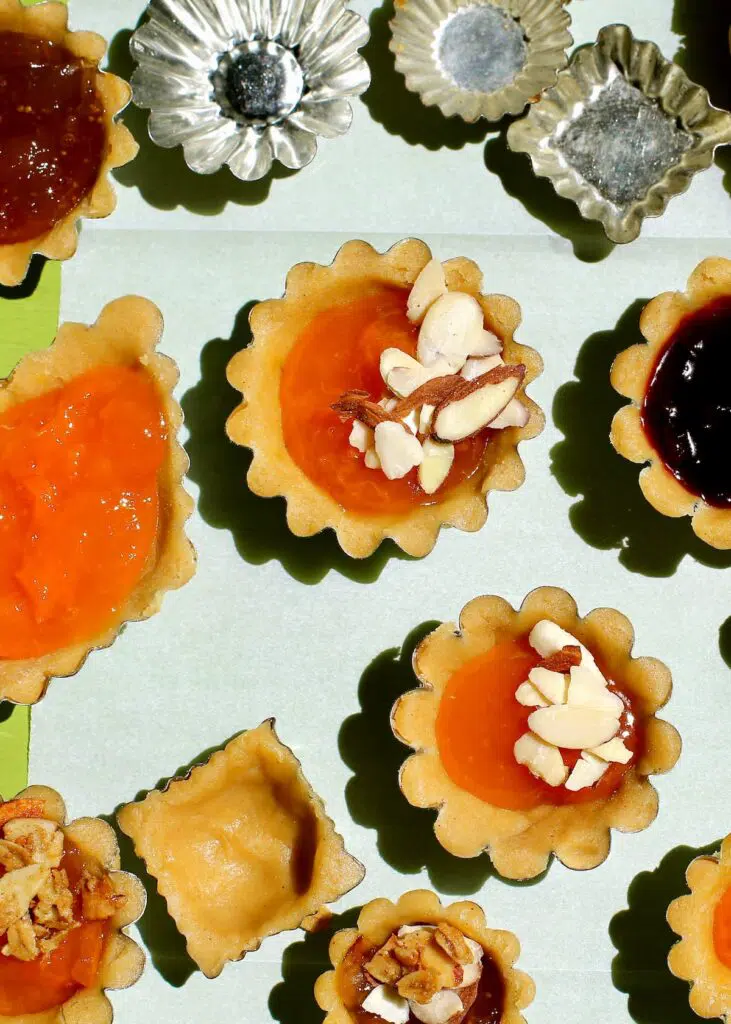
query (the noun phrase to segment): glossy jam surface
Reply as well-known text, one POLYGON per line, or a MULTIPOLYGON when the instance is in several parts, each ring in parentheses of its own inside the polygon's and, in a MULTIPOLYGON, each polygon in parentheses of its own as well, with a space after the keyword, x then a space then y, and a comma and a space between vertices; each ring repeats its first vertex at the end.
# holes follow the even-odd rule
POLYGON ((45 233, 74 209, 93 187, 99 174, 106 148, 106 131, 103 106, 95 88, 97 69, 74 55, 60 44, 14 32, 0 32, 0 231, 0 244, 10 244, 34 239, 45 233))
MULTIPOLYGON (((561 786, 552 788, 515 760, 513 749, 516 742, 528 730, 527 719, 534 709, 520 704, 515 697, 516 690, 540 660, 526 640, 505 640, 464 665, 450 678, 440 703, 436 726, 437 744, 445 770, 455 784, 491 805, 512 810, 526 810, 540 806, 585 802, 609 797, 617 788, 633 762, 626 765, 612 764, 596 785, 573 793, 561 786)), ((620 722, 620 736, 630 750, 638 750, 638 730, 630 700, 610 682, 608 687, 621 695, 627 709, 620 722)), ((561 750, 564 761, 571 768, 580 755, 580 750, 561 750)))
POLYGON ((0 416, 0 659, 32 658, 93 637, 115 622, 126 600, 148 567, 156 542, 159 517, 158 474, 165 458, 167 430, 160 398, 151 377, 140 367, 107 366, 87 372, 60 388, 13 407, 0 416))
MULTIPOLYGON (((81 989, 93 986, 97 980, 104 946, 110 927, 108 921, 84 921, 81 915, 81 902, 78 898, 74 910, 75 920, 79 921, 79 926, 68 933, 65 939, 51 954, 33 961, 21 961, 11 956, 0 956, 0 1017, 39 1013, 59 1007, 81 989)), ((67 842, 61 868, 66 870, 71 888, 78 891, 84 859, 78 848, 67 842)), ((0 943, 4 943, 4 937, 0 935, 0 943)))
POLYGON ((448 479, 435 495, 427 495, 419 488, 415 468, 404 479, 389 481, 381 471, 366 468, 363 455, 348 443, 353 421, 344 422, 330 407, 348 390, 365 390, 376 402, 387 394, 379 370, 380 354, 391 346, 415 356, 418 330, 406 317, 408 290, 381 287, 360 299, 335 306, 317 315, 301 334, 289 354, 282 370, 280 394, 284 440, 290 456, 309 479, 347 510, 357 514, 399 513, 442 499, 446 493, 474 474, 482 462, 489 432, 456 445, 454 463, 448 479))
POLYGON ((714 301, 683 320, 660 354, 647 390, 642 410, 642 423, 649 440, 665 465, 690 492, 703 498, 708 504, 721 508, 731 508, 731 462, 728 457, 731 442, 731 296, 714 301))
POLYGON ((731 969, 731 886, 725 892, 716 906, 713 921, 713 942, 716 955, 725 966, 731 969))
MULTIPOLYGON (((339 996, 356 1024, 383 1024, 382 1018, 362 1009, 362 1004, 375 985, 365 972, 364 966, 372 957, 377 949, 360 936, 345 956, 337 972, 339 996)), ((483 968, 475 1001, 463 1020, 464 1024, 499 1024, 503 1016, 505 997, 505 986, 502 973, 490 954, 484 953, 482 964, 483 968)), ((414 1016, 410 1014, 408 1024, 420 1024, 414 1016)))

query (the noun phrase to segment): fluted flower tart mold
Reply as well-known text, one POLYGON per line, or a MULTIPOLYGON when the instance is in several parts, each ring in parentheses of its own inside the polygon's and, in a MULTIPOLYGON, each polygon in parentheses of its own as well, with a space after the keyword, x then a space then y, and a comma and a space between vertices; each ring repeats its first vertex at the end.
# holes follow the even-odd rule
POLYGON ((529 411, 525 425, 495 431, 475 474, 432 502, 401 511, 366 514, 349 511, 311 480, 290 455, 285 444, 280 399, 280 383, 283 365, 306 325, 341 301, 368 295, 374 287, 410 288, 432 257, 429 248, 421 241, 407 238, 382 255, 364 241, 346 242, 329 266, 312 263, 298 264, 288 273, 284 297, 259 303, 250 314, 253 342, 233 357, 228 366, 228 380, 244 397, 227 422, 227 432, 233 442, 251 449, 253 456, 246 480, 251 491, 264 497, 283 496, 287 503, 287 524, 296 536, 311 536, 327 528, 333 529, 343 550, 353 558, 368 557, 388 537, 408 554, 419 558, 431 552, 442 526, 453 526, 470 533, 478 530, 487 522, 487 493, 492 490, 514 490, 523 484, 525 473, 517 444, 541 433, 545 416, 524 390, 542 372, 542 360, 536 351, 515 341, 514 336, 522 318, 519 305, 505 295, 481 295, 482 275, 476 263, 464 258, 451 259, 443 264, 449 291, 462 291, 477 299, 484 315, 484 326, 500 340, 505 363, 525 365, 525 374, 516 396, 529 411))
POLYGON ((403 894, 396 903, 384 898, 375 899, 364 906, 360 913, 356 927, 338 931, 330 941, 329 954, 333 969, 320 976, 315 984, 315 996, 319 1006, 326 1014, 324 1024, 352 1024, 353 1017, 344 1003, 339 989, 338 976, 344 960, 354 944, 361 938, 374 947, 382 946, 390 936, 403 928, 419 924, 435 926, 445 923, 457 929, 467 938, 479 944, 498 969, 504 985, 503 1011, 498 1024, 524 1024, 523 1010, 532 1002, 535 994, 535 985, 529 976, 514 966, 520 953, 519 940, 510 932, 488 927, 484 911, 474 902, 462 901, 443 906, 436 894, 428 890, 413 890, 403 894))
POLYGON ((242 0, 154 0, 147 9, 148 19, 133 35, 129 47, 139 66, 131 78, 134 103, 150 110, 149 135, 156 144, 169 149, 181 144, 189 168, 208 175, 227 165, 235 176, 249 182, 267 175, 275 159, 289 169, 301 169, 316 157, 318 136, 328 139, 347 133, 353 116, 349 99, 360 95, 370 84, 370 71, 357 50, 368 42, 368 24, 340 0, 263 0, 262 4, 242 0))
POLYGON ((141 949, 126 933, 126 929, 140 918, 145 909, 146 897, 144 887, 137 877, 120 869, 120 852, 114 831, 106 821, 98 818, 83 817, 66 824, 66 807, 59 793, 46 786, 30 786, 18 794, 11 802, 27 801, 43 805, 42 817, 60 826, 67 841, 98 864, 109 879, 112 897, 124 897, 110 920, 111 933, 106 938, 96 981, 91 987, 82 988, 58 1007, 38 1013, 24 1013, 8 1016, 0 1014, 2 1024, 111 1024, 112 1006, 106 994, 106 990, 120 990, 131 986, 138 980, 144 969, 145 955, 141 949))
POLYGON ((690 982, 689 1002, 693 1011, 700 1017, 731 1019, 731 964, 722 962, 718 957, 714 942, 714 916, 719 903, 731 890, 731 836, 726 836, 717 856, 701 856, 692 861, 685 874, 690 894, 679 897, 670 904, 667 913, 668 924, 681 939, 670 950, 668 961, 671 972, 677 977, 690 982))
POLYGON ((632 400, 615 414, 611 428, 611 442, 620 455, 634 463, 645 464, 639 475, 640 488, 648 502, 661 514, 675 518, 690 516, 693 531, 703 541, 717 549, 731 549, 731 508, 714 507, 689 490, 665 465, 651 443, 642 424, 642 408, 646 393, 661 353, 685 318, 718 299, 731 299, 731 261, 723 258, 708 258, 701 262, 691 274, 685 292, 667 292, 656 297, 645 307, 640 319, 640 329, 646 341, 632 346, 617 355, 611 369, 611 384, 619 394, 632 400))
POLYGON ((680 754, 680 736, 672 726, 654 716, 671 694, 671 675, 665 664, 653 658, 631 656, 635 635, 629 619, 614 609, 599 608, 580 618, 575 601, 565 590, 544 586, 529 593, 518 611, 497 595, 476 598, 463 609, 458 625, 445 622, 426 638, 414 652, 413 665, 420 687, 401 696, 392 709, 391 722, 395 737, 415 751, 402 765, 398 782, 405 797, 413 806, 438 810, 434 834, 444 849, 458 857, 472 858, 486 850, 499 874, 512 879, 529 879, 544 872, 553 854, 567 867, 578 869, 596 868, 609 854, 611 828, 626 832, 643 831, 656 818, 659 797, 647 777, 672 769, 680 754), (525 638, 542 619, 555 623, 591 651, 605 672, 631 699, 644 731, 644 743, 617 788, 609 797, 573 804, 542 804, 524 809, 512 809, 491 804, 457 785, 446 771, 437 745, 436 722, 445 690, 455 672, 502 641, 525 638))
POLYGON ((193 501, 183 488, 183 479, 188 467, 188 457, 176 438, 182 422, 182 412, 172 393, 180 375, 174 360, 156 351, 164 327, 160 310, 147 299, 129 295, 106 304, 94 324, 64 323, 50 348, 24 356, 8 379, 0 382, 0 415, 71 382, 84 373, 103 368, 140 367, 152 383, 166 424, 165 456, 157 477, 160 510, 155 544, 143 574, 122 605, 116 609, 113 624, 91 638, 39 656, 20 659, 0 659, 0 699, 20 704, 33 704, 40 700, 52 678, 73 675, 93 650, 111 645, 126 622, 146 619, 158 612, 165 592, 183 586, 195 572, 195 553, 185 533, 185 524, 193 509, 193 501))
POLYGON ((103 106, 106 138, 105 149, 96 182, 91 190, 72 211, 56 222, 51 229, 36 238, 0 246, 0 284, 12 287, 24 280, 32 254, 36 253, 54 260, 67 260, 75 254, 78 242, 78 221, 82 218, 104 218, 112 213, 116 205, 116 196, 108 177, 108 172, 131 161, 137 153, 138 146, 128 129, 114 119, 128 104, 132 93, 128 83, 108 72, 99 71, 98 66, 106 51, 106 41, 95 33, 84 31, 70 31, 68 27, 68 9, 66 5, 52 0, 31 6, 25 6, 18 0, 0 0, 0 32, 13 32, 59 44, 84 61, 96 67, 95 90, 103 106))

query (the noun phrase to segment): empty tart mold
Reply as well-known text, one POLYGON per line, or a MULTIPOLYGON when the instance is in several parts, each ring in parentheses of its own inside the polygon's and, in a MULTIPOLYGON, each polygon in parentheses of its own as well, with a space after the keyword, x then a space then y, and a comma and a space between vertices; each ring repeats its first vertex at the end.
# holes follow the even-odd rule
POLYGON ((141 950, 124 931, 139 918, 145 907, 145 891, 139 879, 120 870, 120 856, 115 834, 107 823, 97 818, 81 818, 67 824, 64 802, 55 790, 35 785, 21 792, 15 799, 0 803, 0 1020, 6 1024, 109 1024, 113 1012, 104 990, 125 988, 137 982, 146 960, 141 950))
POLYGON ((575 202, 584 218, 600 221, 610 241, 627 244, 639 235, 645 218, 661 216, 672 197, 686 191, 694 175, 712 165, 716 147, 731 142, 731 114, 711 106, 707 91, 691 81, 679 66, 667 60, 653 42, 635 39, 627 25, 604 26, 593 46, 577 48, 568 67, 520 121, 511 124, 506 137, 511 150, 529 155, 536 175, 548 178, 559 195, 575 202))
POLYGON ((524 391, 543 369, 539 354, 514 340, 521 317, 519 304, 504 295, 481 294, 482 274, 474 262, 460 257, 440 264, 424 243, 409 238, 381 255, 365 242, 353 241, 343 246, 330 267, 306 262, 290 270, 283 298, 259 303, 250 314, 253 342, 233 357, 228 366, 228 380, 244 397, 226 425, 230 439, 253 450, 247 481, 254 494, 285 497, 289 529, 298 536, 309 536, 332 527, 343 550, 353 557, 367 557, 388 537, 413 557, 429 553, 443 525, 474 532, 485 525, 489 490, 515 490, 525 479, 517 444, 540 433, 545 417, 524 391))
POLYGON ((417 890, 404 894, 396 903, 382 897, 364 905, 355 928, 337 931, 330 944, 329 952, 333 969, 320 976, 314 989, 318 1004, 327 1014, 324 1024, 413 1024, 420 1021, 424 1024, 524 1024, 522 1010, 532 1002, 536 990, 532 980, 514 966, 520 951, 519 940, 510 932, 488 928, 483 910, 476 903, 464 901, 443 906, 433 891, 417 890))
POLYGON ((445 116, 457 115, 470 123, 482 118, 497 121, 507 114, 517 115, 545 89, 555 83, 558 71, 567 65, 566 49, 571 46, 570 17, 560 0, 403 0, 395 5, 390 48, 395 56, 395 68, 405 76, 406 88, 419 94, 425 106, 437 105, 445 116))
POLYGON ((673 768, 681 750, 677 730, 654 716, 670 697, 672 676, 664 664, 653 658, 631 656, 635 635, 628 619, 613 609, 599 608, 580 618, 573 598, 560 588, 542 587, 529 594, 518 611, 496 595, 476 598, 463 609, 458 625, 443 623, 420 644, 414 655, 414 670, 421 687, 402 695, 391 712, 394 735, 416 752, 402 765, 399 782, 403 794, 413 806, 437 809, 435 836, 446 850, 458 857, 474 857, 486 850, 500 875, 517 879, 533 878, 545 870, 552 854, 570 868, 591 869, 607 859, 611 830, 639 831, 650 825, 658 811, 658 795, 647 777, 673 768))
POLYGON ((125 622, 147 618, 158 611, 164 593, 185 583, 195 570, 194 552, 183 531, 193 503, 181 486, 188 460, 176 437, 183 417, 171 394, 179 375, 173 360, 155 351, 162 333, 162 314, 149 300, 129 296, 107 304, 94 325, 64 324, 49 349, 25 356, 8 379, 0 383, 0 576, 0 699, 30 705, 41 698, 50 679, 75 673, 91 650, 111 644, 125 622))
POLYGON ((269 173, 274 160, 295 171, 314 160, 319 137, 330 139, 346 134, 352 122, 351 98, 359 95, 370 85, 369 67, 358 51, 369 38, 368 23, 340 0, 263 0, 259 3, 241 0, 212 3, 208 0, 152 0, 147 9, 148 18, 132 37, 129 49, 139 65, 132 77, 133 99, 138 106, 150 109, 149 130, 152 140, 166 149, 181 145, 189 168, 207 175, 226 165, 241 180, 256 180, 269 173))
POLYGON ((692 529, 701 540, 718 549, 731 549, 731 472, 725 454, 731 441, 731 428, 726 385, 731 368, 731 260, 709 257, 693 271, 685 292, 667 292, 650 301, 640 317, 640 328, 645 341, 620 352, 611 368, 611 383, 617 392, 632 401, 617 412, 612 423, 611 442, 619 453, 632 462, 645 464, 638 477, 644 497, 660 512, 671 517, 691 516, 692 529))
POLYGON ((98 69, 107 45, 103 38, 91 32, 70 32, 66 4, 51 1, 27 7, 18 0, 0 0, 0 76, 5 84, 0 94, 0 116, 3 126, 3 200, 0 209, 0 285, 16 286, 25 276, 31 256, 36 252, 52 259, 65 260, 73 256, 77 246, 77 223, 81 217, 98 218, 109 216, 117 203, 107 172, 132 160, 138 148, 130 132, 114 118, 128 104, 132 90, 124 80, 98 69))
POLYGON ((152 791, 141 801, 124 806, 117 815, 121 829, 131 837, 138 855, 142 857, 187 944, 188 953, 208 978, 217 977, 227 962, 240 960, 269 936, 310 923, 306 920, 360 883, 366 873, 360 863, 348 854, 318 795, 314 793, 292 751, 278 740, 272 719, 235 737, 206 763, 193 769, 185 778, 172 780, 163 791, 152 791))
POLYGON ((691 983, 689 1001, 694 1012, 704 1018, 721 1018, 727 1022, 731 1017, 731 836, 727 836, 716 856, 700 856, 689 865, 686 876, 690 894, 679 897, 670 904, 667 915, 668 923, 681 939, 670 950, 668 961, 670 969, 674 975, 691 983))

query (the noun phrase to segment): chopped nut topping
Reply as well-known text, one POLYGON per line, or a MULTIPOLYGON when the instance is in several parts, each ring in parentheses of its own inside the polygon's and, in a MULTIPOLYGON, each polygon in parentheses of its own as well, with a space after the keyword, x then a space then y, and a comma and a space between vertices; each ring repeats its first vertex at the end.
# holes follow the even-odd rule
POLYGON ((395 958, 404 966, 414 969, 418 967, 425 946, 429 943, 431 936, 430 931, 426 929, 421 929, 397 936, 393 951, 395 958))
POLYGON ((437 927, 434 933, 435 943, 453 960, 462 965, 472 963, 473 957, 462 933, 454 926, 446 922, 442 922, 437 927))
POLYGON ((7 928, 6 943, 1 952, 7 956, 12 956, 22 961, 33 961, 39 954, 39 950, 29 912, 28 912, 7 928))
POLYGON ((0 865, 7 871, 12 871, 25 866, 31 863, 31 856, 25 847, 8 840, 0 840, 0 865))
POLYGON ((83 870, 81 883, 82 909, 83 916, 87 920, 103 920, 113 916, 126 899, 124 895, 115 893, 111 879, 107 873, 94 873, 85 866, 83 870))
POLYGON ((331 408, 342 416, 355 418, 369 427, 373 429, 380 423, 389 422, 400 422, 400 418, 394 414, 388 412, 380 405, 369 399, 368 392, 354 390, 344 393, 339 400, 333 404, 331 408))
POLYGON ((30 856, 31 862, 54 868, 58 867, 63 856, 64 848, 64 838, 63 831, 54 822, 44 819, 29 818, 25 819, 14 819, 6 823, 4 827, 4 838, 16 843, 26 849, 30 856))
POLYGON ((396 936, 391 936, 388 941, 365 966, 367 973, 377 981, 385 984, 394 985, 405 975, 405 969, 392 954, 396 943, 396 936))
POLYGON ((423 969, 412 972, 401 979, 397 984, 398 993, 404 998, 423 1004, 428 1003, 440 988, 436 975, 430 970, 423 969))

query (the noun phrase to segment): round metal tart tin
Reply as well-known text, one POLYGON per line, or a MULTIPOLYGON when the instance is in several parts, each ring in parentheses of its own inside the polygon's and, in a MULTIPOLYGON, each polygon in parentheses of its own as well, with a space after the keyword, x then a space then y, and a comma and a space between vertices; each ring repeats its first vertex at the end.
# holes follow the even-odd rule
POLYGON ((655 43, 635 39, 627 25, 613 25, 602 29, 595 45, 578 50, 557 81, 523 118, 511 125, 506 136, 511 150, 529 154, 536 175, 549 178, 559 195, 574 200, 585 218, 601 222, 608 237, 616 243, 630 242, 639 235, 644 218, 661 216, 671 198, 687 189, 694 174, 711 166, 716 146, 731 142, 731 114, 713 107, 706 90, 691 81, 680 67, 663 57, 655 43))
POLYGON ((268 173, 275 159, 290 169, 301 169, 316 156, 318 135, 330 139, 348 131, 353 117, 349 98, 363 93, 370 81, 369 67, 357 51, 370 37, 366 22, 338 0, 154 0, 147 9, 148 19, 132 36, 129 47, 138 66, 132 77, 133 99, 138 106, 150 109, 149 134, 154 142, 168 149, 181 144, 189 168, 207 175, 227 164, 237 178, 254 181, 268 173))
POLYGON ((495 122, 507 114, 519 114, 530 101, 555 82, 558 71, 567 65, 566 51, 573 41, 569 32, 570 18, 560 0, 397 0, 390 47, 395 56, 395 68, 405 76, 407 89, 419 93, 425 105, 437 105, 445 116, 458 115, 469 123, 484 118, 495 122))

